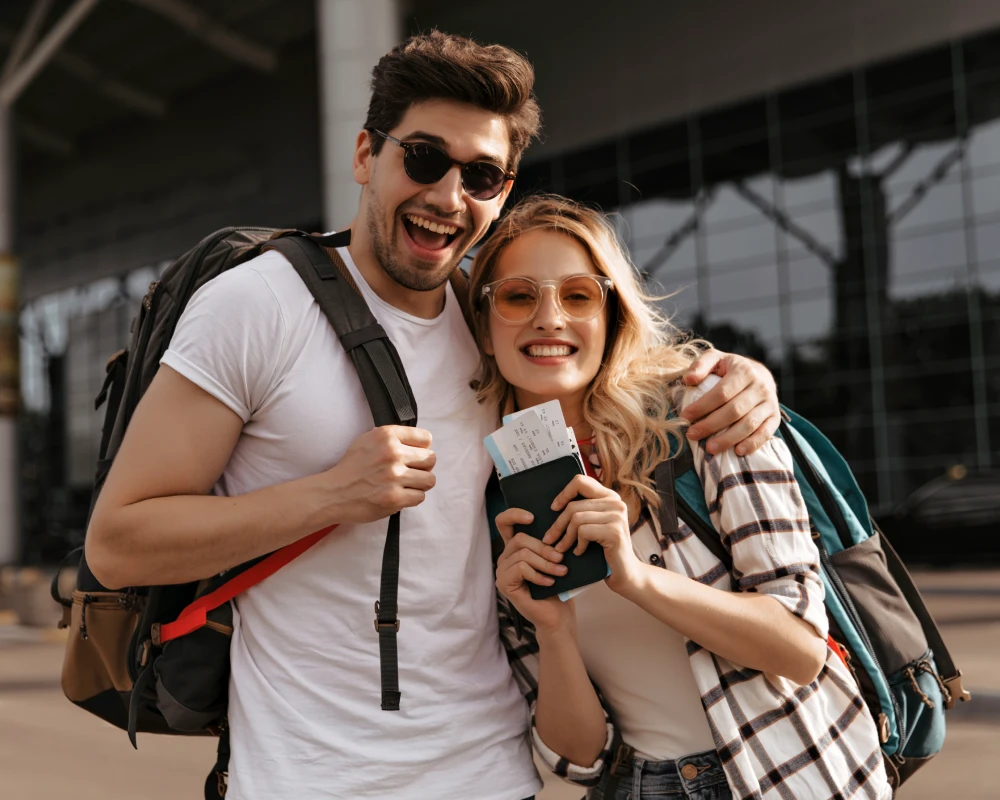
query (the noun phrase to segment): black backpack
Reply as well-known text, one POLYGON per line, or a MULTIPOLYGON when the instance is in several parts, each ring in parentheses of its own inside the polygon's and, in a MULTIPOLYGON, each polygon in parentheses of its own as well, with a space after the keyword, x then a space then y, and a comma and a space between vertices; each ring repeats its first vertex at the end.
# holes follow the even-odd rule
MULTIPOLYGON (((219 759, 206 781, 205 796, 212 800, 224 797, 229 754, 226 721, 232 612, 229 600, 286 564, 332 530, 333 525, 272 554, 198 582, 178 585, 134 587, 111 591, 99 583, 88 568, 83 547, 73 597, 62 598, 53 580, 53 597, 65 608, 60 626, 69 628, 62 678, 63 692, 76 705, 127 731, 134 747, 137 732, 219 736, 219 759)), ((356 368, 376 425, 416 425, 416 404, 396 350, 368 308, 335 248, 348 245, 351 231, 324 236, 249 226, 218 230, 171 264, 145 297, 133 325, 130 347, 112 356, 96 407, 108 402, 98 456, 91 512, 138 403, 157 371, 183 311, 195 291, 212 278, 273 248, 282 253, 293 265, 337 333, 356 368)), ((399 557, 399 513, 390 517, 374 624, 379 638, 383 710, 398 710, 400 699, 396 648, 399 557)), ((451 282, 468 321, 465 277, 458 269, 451 282)))

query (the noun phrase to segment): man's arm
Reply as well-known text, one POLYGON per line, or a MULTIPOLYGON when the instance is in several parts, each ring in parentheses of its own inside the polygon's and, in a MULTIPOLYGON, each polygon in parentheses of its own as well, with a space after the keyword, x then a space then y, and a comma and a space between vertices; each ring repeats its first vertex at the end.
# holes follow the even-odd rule
POLYGON ((722 352, 714 349, 706 352, 690 366, 684 377, 684 382, 691 386, 698 385, 710 374, 719 375, 722 379, 717 386, 682 411, 680 415, 692 422, 687 434, 692 441, 708 440, 706 447, 709 453, 721 453, 735 446, 737 455, 749 455, 761 447, 777 430, 781 420, 777 389, 773 376, 764 365, 746 357, 722 352))
POLYGON ((417 505, 434 483, 434 455, 427 430, 392 425, 366 432, 354 442, 337 465, 325 472, 231 498, 208 495, 227 465, 241 433, 244 421, 230 408, 167 366, 161 367, 136 410, 93 513, 86 541, 88 564, 100 582, 111 589, 131 585, 161 585, 199 580, 284 546, 333 523, 370 521, 386 517, 400 509, 417 505))

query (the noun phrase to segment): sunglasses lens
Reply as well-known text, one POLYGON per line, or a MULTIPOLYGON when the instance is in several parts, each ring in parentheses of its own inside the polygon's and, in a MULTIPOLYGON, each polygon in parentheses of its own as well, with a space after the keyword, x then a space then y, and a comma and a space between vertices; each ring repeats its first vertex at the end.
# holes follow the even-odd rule
POLYGON ((587 276, 574 276, 563 281, 559 288, 559 300, 565 314, 573 319, 582 320, 591 319, 599 313, 603 305, 604 295, 601 284, 594 278, 587 276))
POLYGON ((445 152, 432 145, 420 143, 408 145, 404 157, 404 168, 408 176, 414 181, 421 184, 433 184, 442 178, 451 167, 451 160, 445 152))
POLYGON ((506 178, 504 171, 498 165, 487 162, 474 162, 464 166, 462 172, 462 179, 465 190, 471 197, 481 200, 491 199, 500 193, 506 178))
POLYGON ((526 321, 533 315, 538 299, 538 288, 527 281, 513 279, 504 282, 496 287, 493 299, 495 312, 504 320, 513 323, 526 321))

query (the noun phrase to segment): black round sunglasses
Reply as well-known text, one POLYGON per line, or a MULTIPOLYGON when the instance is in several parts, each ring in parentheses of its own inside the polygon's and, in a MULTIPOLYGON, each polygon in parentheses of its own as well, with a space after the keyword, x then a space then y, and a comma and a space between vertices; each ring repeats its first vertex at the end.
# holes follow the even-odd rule
POLYGON ((461 167, 461 178, 464 191, 473 199, 484 201, 492 199, 499 195, 508 180, 513 180, 516 173, 506 171, 498 164, 486 161, 463 162, 455 159, 439 147, 425 142, 405 142, 377 129, 368 130, 404 149, 404 169, 409 178, 418 184, 429 185, 441 180, 454 165, 461 167))

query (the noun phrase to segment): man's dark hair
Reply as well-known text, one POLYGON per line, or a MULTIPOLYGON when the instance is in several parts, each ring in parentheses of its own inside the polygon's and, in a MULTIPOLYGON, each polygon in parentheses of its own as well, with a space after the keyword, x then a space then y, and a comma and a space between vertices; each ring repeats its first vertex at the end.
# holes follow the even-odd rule
MULTIPOLYGON (((511 147, 508 169, 515 169, 523 152, 540 127, 540 111, 533 93, 534 73, 532 65, 524 56, 502 45, 481 45, 470 39, 433 30, 428 33, 411 37, 382 57, 372 72, 372 93, 364 128, 388 132, 395 128, 412 105, 429 100, 449 100, 467 104, 500 115, 507 122, 511 147)), ((372 137, 371 152, 377 156, 384 143, 381 137, 372 137)))

